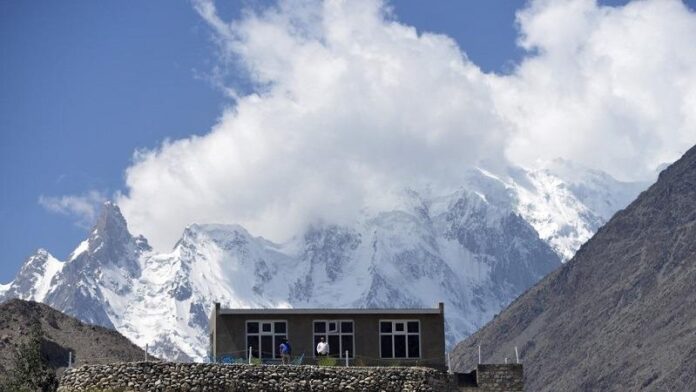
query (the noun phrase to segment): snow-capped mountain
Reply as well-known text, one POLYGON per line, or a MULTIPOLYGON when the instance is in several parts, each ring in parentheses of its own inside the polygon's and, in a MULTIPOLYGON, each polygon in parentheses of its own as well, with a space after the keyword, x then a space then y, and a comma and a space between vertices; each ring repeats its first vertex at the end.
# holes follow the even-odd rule
POLYGON ((41 302, 45 300, 47 294, 52 287, 52 279, 62 268, 64 264, 51 255, 46 249, 38 249, 35 254, 28 258, 23 265, 13 282, 8 285, 0 285, 0 296, 5 295, 9 298, 30 299, 41 302))
POLYGON ((517 212, 536 229, 542 239, 549 243, 564 261, 569 260, 580 246, 585 242, 618 210, 628 205, 640 192, 648 187, 649 182, 620 182, 603 172, 586 168, 562 159, 541 163, 541 168, 533 171, 510 170, 512 183, 507 184, 516 191, 518 201, 516 207, 517 212))
POLYGON ((239 225, 195 224, 188 227, 170 253, 154 253, 143 236, 133 237, 117 206, 107 202, 91 233, 64 262, 58 260, 42 249, 28 259, 12 283, 0 286, 0 299, 14 297, 41 301, 85 321, 115 328, 142 348, 147 344, 156 355, 179 360, 202 360, 206 357, 209 313, 215 301, 229 307, 431 307, 441 300, 446 303, 446 336, 450 346, 477 330, 513 299, 573 254, 615 211, 631 201, 644 184, 622 183, 600 172, 588 170, 563 161, 554 161, 534 171, 516 168, 498 176, 481 169, 468 170, 462 188, 449 192, 405 190, 393 210, 364 213, 349 225, 316 224, 282 245, 252 235, 239 225))

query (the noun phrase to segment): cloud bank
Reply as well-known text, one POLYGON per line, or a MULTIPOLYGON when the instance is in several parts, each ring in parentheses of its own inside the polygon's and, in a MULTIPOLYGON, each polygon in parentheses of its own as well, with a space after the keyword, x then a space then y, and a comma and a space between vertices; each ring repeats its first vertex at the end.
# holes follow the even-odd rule
POLYGON ((137 152, 126 174, 126 191, 116 197, 134 232, 145 234, 158 249, 170 248, 185 226, 194 222, 240 223, 256 233, 281 241, 313 221, 349 221, 364 207, 389 207, 393 190, 427 186, 440 190, 458 186, 464 168, 484 164, 489 168, 511 164, 533 165, 536 160, 561 157, 588 165, 625 179, 646 178, 662 162, 674 160, 696 139, 696 55, 689 38, 696 36, 696 16, 678 1, 641 1, 619 8, 600 7, 588 1, 534 1, 518 14, 520 45, 530 52, 511 75, 484 74, 449 37, 419 31, 398 21, 386 3, 374 0, 284 1, 262 12, 248 12, 241 20, 222 21, 211 1, 194 2, 196 10, 211 27, 220 49, 221 66, 244 70, 255 87, 255 93, 243 95, 226 86, 235 100, 208 134, 164 143, 157 149, 137 152))
POLYGON ((690 37, 696 36, 696 15, 680 2, 668 0, 636 1, 619 8, 597 6, 590 1, 546 1, 531 2, 531 6, 517 15, 521 31, 520 43, 523 48, 539 53, 525 59, 512 76, 496 78, 496 102, 498 110, 517 127, 513 137, 507 141, 507 156, 516 163, 529 164, 538 157, 547 158, 556 155, 603 170, 621 179, 645 179, 661 164, 674 161, 696 142, 696 55, 690 37))

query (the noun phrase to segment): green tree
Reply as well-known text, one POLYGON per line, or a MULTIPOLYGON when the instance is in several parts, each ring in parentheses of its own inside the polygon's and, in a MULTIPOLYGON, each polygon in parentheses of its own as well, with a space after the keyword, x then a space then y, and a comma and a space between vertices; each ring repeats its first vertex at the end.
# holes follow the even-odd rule
POLYGON ((52 392, 56 390, 58 386, 58 381, 54 372, 48 368, 47 364, 41 353, 41 343, 43 336, 43 331, 39 319, 32 320, 27 338, 21 343, 15 353, 12 367, 8 375, 7 380, 4 385, 0 385, 0 392, 52 392))

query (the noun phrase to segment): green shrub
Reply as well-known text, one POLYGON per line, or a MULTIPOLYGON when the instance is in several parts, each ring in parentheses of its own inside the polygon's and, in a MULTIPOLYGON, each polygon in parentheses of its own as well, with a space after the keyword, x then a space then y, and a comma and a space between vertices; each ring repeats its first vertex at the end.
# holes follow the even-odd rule
POLYGON ((336 366, 337 362, 338 362, 337 358, 333 357, 321 357, 317 359, 317 364, 320 366, 336 366))

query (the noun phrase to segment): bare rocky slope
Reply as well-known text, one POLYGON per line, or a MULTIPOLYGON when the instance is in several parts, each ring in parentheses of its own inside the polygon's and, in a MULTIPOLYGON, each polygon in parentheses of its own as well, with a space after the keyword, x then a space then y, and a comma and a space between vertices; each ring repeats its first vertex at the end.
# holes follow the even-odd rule
POLYGON ((696 147, 689 150, 682 158, 660 174, 658 181, 626 208, 619 212, 586 243, 579 250, 573 258, 528 290, 484 327, 456 346, 452 356, 453 366, 461 372, 476 365, 477 346, 481 345, 484 362, 502 361, 505 357, 514 358, 514 347, 518 345, 525 368, 526 388, 531 391, 696 391, 696 259, 696 147))
POLYGON ((12 361, 15 351, 29 331, 31 325, 34 320, 40 321, 43 332, 43 337, 41 345, 41 352, 50 367, 61 373, 68 365, 68 352, 72 352, 73 363, 78 366, 82 364, 107 363, 144 360, 145 352, 117 332, 103 327, 86 324, 72 317, 66 315, 42 303, 13 299, 0 304, 0 379, 12 365, 12 361))

